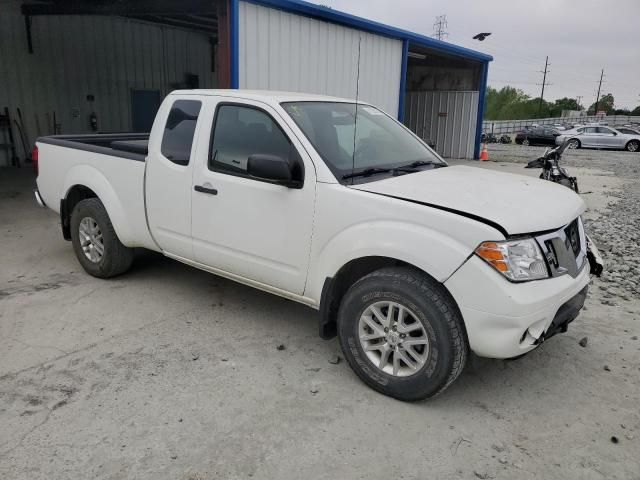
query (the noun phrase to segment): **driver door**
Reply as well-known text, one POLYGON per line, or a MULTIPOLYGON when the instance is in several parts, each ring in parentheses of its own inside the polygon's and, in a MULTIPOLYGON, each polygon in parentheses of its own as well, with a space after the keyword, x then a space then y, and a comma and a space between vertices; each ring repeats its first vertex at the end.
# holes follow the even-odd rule
POLYGON ((617 133, 610 129, 605 127, 597 127, 600 138, 601 146, 607 148, 617 148, 621 147, 620 136, 617 135, 617 133))
POLYGON ((198 148, 193 179, 192 202, 192 232, 195 261, 210 267, 246 279, 299 295, 303 294, 308 268, 316 190, 316 179, 314 166, 301 144, 287 125, 279 119, 279 112, 260 102, 233 99, 230 103, 222 97, 209 97, 207 128, 211 135, 201 135, 202 148, 198 148), (247 172, 248 157, 254 154, 276 155, 282 157, 291 153, 301 161, 303 183, 301 188, 291 188, 249 176, 247 172))

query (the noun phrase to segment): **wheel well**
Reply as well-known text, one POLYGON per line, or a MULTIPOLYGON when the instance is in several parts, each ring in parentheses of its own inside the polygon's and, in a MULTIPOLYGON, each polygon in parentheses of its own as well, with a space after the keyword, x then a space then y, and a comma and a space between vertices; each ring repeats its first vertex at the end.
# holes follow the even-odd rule
POLYGON ((60 213, 63 236, 66 240, 71 240, 70 227, 70 219, 74 208, 80 201, 89 198, 99 198, 92 190, 85 186, 81 185, 74 185, 67 193, 66 198, 61 200, 61 204, 60 213))
POLYGON ((343 297, 348 290, 356 281, 372 272, 386 267, 403 266, 407 266, 426 273, 414 266, 406 262, 394 258, 378 256, 369 256, 356 259, 351 261, 346 264, 338 271, 334 277, 329 277, 325 280, 322 291, 320 305, 320 309, 319 332, 322 339, 329 339, 335 337, 337 333, 337 316, 341 301, 343 297))
POLYGON ((640 140, 634 139, 632 139, 628 141, 625 145, 625 149, 629 147, 627 146, 633 142, 640 144, 640 140))

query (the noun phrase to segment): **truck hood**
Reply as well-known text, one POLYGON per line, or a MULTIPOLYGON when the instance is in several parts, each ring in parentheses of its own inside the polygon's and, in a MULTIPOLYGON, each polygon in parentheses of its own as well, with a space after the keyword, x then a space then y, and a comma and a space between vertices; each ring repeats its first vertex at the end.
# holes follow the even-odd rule
POLYGON ((506 235, 530 233, 556 229, 564 226, 583 213, 586 207, 584 201, 576 194, 566 187, 551 182, 525 176, 465 166, 452 166, 392 177, 378 181, 357 185, 351 187, 359 190, 417 203, 473 218, 493 226, 506 235))

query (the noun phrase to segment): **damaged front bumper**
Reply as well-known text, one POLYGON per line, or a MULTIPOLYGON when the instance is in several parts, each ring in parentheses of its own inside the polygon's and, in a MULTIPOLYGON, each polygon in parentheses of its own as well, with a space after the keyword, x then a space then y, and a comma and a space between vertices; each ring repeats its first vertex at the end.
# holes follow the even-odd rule
POLYGON ((567 331, 569 323, 571 323, 577 317, 584 306, 588 291, 588 286, 585 286, 580 292, 566 302, 559 308, 550 325, 534 343, 537 345, 559 333, 563 333, 567 331))
POLYGON ((445 285, 456 300, 462 314, 467 332, 471 350, 479 356, 506 359, 520 356, 534 349, 543 341, 560 332, 566 330, 567 325, 576 318, 584 303, 590 278, 590 269, 586 261, 575 277, 564 275, 537 281, 518 283, 508 282, 497 272, 487 267, 485 262, 473 255, 460 269, 446 281, 445 285))
POLYGON ((604 265, 603 261, 598 249, 595 244, 588 235, 586 235, 587 251, 587 257, 590 267, 590 273, 599 277, 600 277, 603 271, 604 265))

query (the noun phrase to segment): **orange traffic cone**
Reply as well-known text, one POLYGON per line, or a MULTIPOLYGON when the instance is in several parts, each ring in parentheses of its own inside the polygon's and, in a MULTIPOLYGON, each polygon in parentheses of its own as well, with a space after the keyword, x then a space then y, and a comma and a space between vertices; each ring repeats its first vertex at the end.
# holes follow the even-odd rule
POLYGON ((489 159, 487 148, 487 144, 483 142, 482 147, 482 148, 480 156, 480 160, 483 161, 488 161, 489 159))

